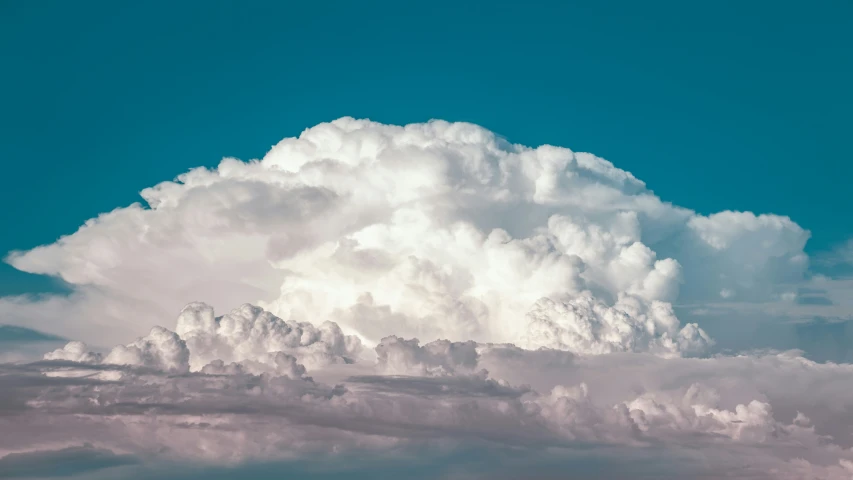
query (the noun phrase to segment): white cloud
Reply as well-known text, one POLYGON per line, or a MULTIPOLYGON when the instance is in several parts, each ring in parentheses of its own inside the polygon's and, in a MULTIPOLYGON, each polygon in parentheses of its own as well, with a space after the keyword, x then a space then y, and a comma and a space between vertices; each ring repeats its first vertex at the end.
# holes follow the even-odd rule
POLYGON ((59 276, 74 288, 70 296, 0 298, 0 314, 5 322, 57 333, 107 349, 102 352, 75 341, 46 355, 44 363, 3 367, 10 412, 0 422, 22 434, 0 440, 0 454, 60 450, 84 443, 119 454, 223 462, 302 458, 307 454, 453 447, 460 442, 534 451, 598 444, 649 459, 652 444, 707 459, 705 473, 753 478, 850 478, 850 365, 817 364, 789 352, 707 357, 714 341, 699 325, 677 319, 675 304, 711 314, 721 308, 764 311, 771 307, 845 309, 838 282, 809 278, 804 246, 809 234, 787 217, 727 211, 705 216, 660 200, 638 178, 593 155, 551 146, 535 148, 513 145, 476 125, 438 121, 401 127, 342 117, 280 142, 260 161, 225 160, 215 169, 197 169, 141 192, 145 202, 105 213, 52 244, 8 255, 7 261, 21 271, 59 276), (824 288, 833 305, 802 305, 799 290, 824 288), (173 331, 159 326, 181 311, 173 331))
POLYGON ((102 360, 102 355, 98 353, 89 351, 85 343, 77 341, 71 341, 61 348, 49 352, 44 355, 44 359, 49 360, 65 360, 83 363, 100 363, 102 360))
POLYGON ((331 319, 372 345, 388 334, 457 340, 516 341, 526 330, 525 314, 542 297, 561 303, 589 292, 609 305, 626 296, 646 303, 675 301, 681 289, 686 298, 715 299, 723 288, 738 292, 739 299, 758 298, 773 290, 775 279, 801 276, 805 263, 802 247, 809 234, 785 217, 726 212, 705 217, 661 201, 632 175, 595 156, 547 145, 534 149, 510 144, 476 125, 438 121, 401 127, 345 118, 306 130, 299 138, 284 139, 261 160, 248 163, 226 158, 214 171, 200 168, 141 192, 149 207, 134 205, 104 214, 54 243, 8 256, 10 264, 25 271, 59 276, 77 289, 70 298, 0 299, 0 310, 12 323, 29 325, 91 341, 114 342, 143 333, 189 301, 207 301, 222 310, 247 302, 258 303, 282 318, 317 323, 331 319))
POLYGON ((446 340, 437 340, 421 346, 417 339, 402 339, 395 336, 390 336, 383 339, 375 348, 377 355, 377 366, 386 372, 394 374, 446 375, 461 372, 473 372, 476 367, 478 356, 476 343, 470 341, 466 342, 450 342, 446 340))
POLYGON ((588 293, 564 302, 556 302, 547 298, 540 299, 527 314, 528 325, 519 345, 533 348, 544 347, 575 352, 597 354, 630 351, 642 352, 648 351, 665 356, 673 356, 681 354, 702 353, 712 341, 695 323, 680 327, 669 303, 657 301, 646 304, 631 297, 623 297, 612 307, 599 302, 588 293))
POLYGON ((358 337, 344 335, 336 323, 326 322, 317 327, 310 323, 298 323, 281 319, 257 307, 246 304, 221 317, 215 317, 212 307, 202 303, 194 303, 185 307, 178 318, 176 332, 186 343, 190 351, 189 366, 196 370, 214 360, 229 362, 278 362, 277 358, 268 356, 279 352, 297 356, 300 362, 310 368, 321 367, 329 364, 353 362, 361 353, 362 348, 358 337))

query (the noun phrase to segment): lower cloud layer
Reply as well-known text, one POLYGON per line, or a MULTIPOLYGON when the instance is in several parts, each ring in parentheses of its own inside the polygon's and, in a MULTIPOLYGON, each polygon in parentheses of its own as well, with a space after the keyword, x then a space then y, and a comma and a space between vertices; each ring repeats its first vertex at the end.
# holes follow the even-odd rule
MULTIPOLYGON (((497 476, 553 475, 569 467, 581 478, 648 478, 680 478, 698 474, 739 478, 850 478, 853 473, 850 428, 852 366, 813 363, 792 352, 705 358, 673 357, 669 352, 592 355, 553 349, 526 350, 510 344, 438 341, 422 345, 415 339, 386 337, 371 351, 330 323, 321 326, 285 321, 249 305, 218 318, 204 304, 191 304, 181 313, 175 332, 158 326, 149 335, 103 353, 91 352, 77 341, 47 354, 44 361, 2 366, 2 431, 16 433, 0 437, 0 466, 12 476, 30 476, 46 460, 61 463, 73 458, 90 469, 122 469, 133 475, 168 464, 185 465, 187 478, 213 466, 234 473, 244 469, 279 468, 289 472, 326 468, 329 475, 375 471, 422 463, 424 475, 497 476), (428 465, 444 465, 445 471, 429 470, 428 465), (660 472, 661 459, 670 467, 660 472), (482 462, 497 454, 500 460, 482 462)), ((179 469, 169 473, 179 479, 179 469)))

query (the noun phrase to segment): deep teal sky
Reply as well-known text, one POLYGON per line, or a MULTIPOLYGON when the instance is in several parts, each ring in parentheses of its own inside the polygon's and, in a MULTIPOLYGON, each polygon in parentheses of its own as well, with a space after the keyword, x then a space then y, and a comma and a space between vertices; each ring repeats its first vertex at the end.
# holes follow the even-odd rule
MULTIPOLYGON (((850 193, 853 86, 853 2, 846 0, 806 2, 781 1, 521 2, 427 1, 290 2, 284 1, 22 1, 0 0, 0 203, 0 251, 31 248, 72 232, 90 216, 139 200, 136 192, 198 165, 215 166, 222 156, 258 157, 279 140, 312 125, 346 115, 399 124, 437 118, 478 122, 519 144, 549 143, 597 153, 641 178, 664 199, 706 213, 729 208, 786 214, 814 233, 808 251, 824 250, 853 236, 853 197, 850 193)), ((0 294, 40 290, 48 285, 4 265, 0 270, 0 294)))

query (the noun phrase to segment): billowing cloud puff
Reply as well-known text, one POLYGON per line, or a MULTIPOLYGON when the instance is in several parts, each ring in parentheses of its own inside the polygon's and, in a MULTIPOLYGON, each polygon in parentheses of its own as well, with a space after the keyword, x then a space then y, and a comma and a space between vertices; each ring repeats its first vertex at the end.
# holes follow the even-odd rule
MULTIPOLYGON (((687 278, 685 283, 705 285, 705 294, 715 291, 720 292, 723 299, 766 300, 779 293, 778 286, 801 281, 808 264, 808 258, 802 251, 810 234, 788 218, 775 215, 755 215, 749 212, 735 212, 727 211, 707 216, 695 216, 688 221, 688 233, 695 240, 690 243, 692 254, 685 257, 690 262, 702 262, 701 267, 691 268, 693 275, 703 275, 704 281, 695 277, 687 278)), ((690 300, 702 299, 698 291, 690 300)))
POLYGON ((257 307, 246 304, 221 317, 215 317, 212 307, 202 303, 195 303, 185 306, 177 320, 176 332, 156 325, 148 335, 129 344, 116 346, 105 356, 88 350, 85 344, 74 341, 61 348, 45 354, 44 360, 66 360, 82 363, 121 365, 152 368, 172 372, 202 371, 208 373, 220 372, 271 373, 299 377, 305 372, 305 366, 316 368, 338 363, 352 363, 361 354, 362 348, 357 337, 343 335, 337 324, 326 322, 318 328, 311 324, 285 321, 257 307))
POLYGON ((70 342, 63 347, 47 353, 43 356, 45 360, 63 360, 88 364, 106 363, 106 364, 135 366, 175 372, 185 372, 189 370, 189 351, 185 343, 176 333, 162 327, 155 326, 147 336, 141 337, 129 344, 115 346, 105 357, 99 353, 90 351, 85 343, 77 341, 70 342))
POLYGON ((803 282, 809 263, 802 249, 810 234, 786 217, 737 211, 703 215, 663 202, 638 179, 597 156, 552 146, 532 148, 511 144, 479 126, 438 121, 401 127, 343 117, 279 142, 263 159, 246 162, 225 158, 216 169, 199 168, 141 192, 145 202, 105 213, 52 244, 10 254, 7 261, 20 270, 60 277, 72 287, 70 295, 0 298, 2 319, 79 340, 46 354, 41 362, 1 366, 0 429, 22 433, 0 438, 0 463, 71 451, 102 457, 238 464, 249 461, 333 460, 337 455, 433 453, 439 457, 462 447, 513 452, 514 465, 559 465, 595 444, 607 466, 631 464, 607 478, 852 478, 850 365, 817 364, 792 351, 714 355, 714 341, 692 318, 682 321, 679 306, 791 304, 792 286, 803 282), (669 476, 647 469, 658 464, 672 465, 669 476))
POLYGON ((112 364, 142 366, 170 371, 183 372, 189 370, 189 351, 185 343, 177 334, 162 327, 154 327, 148 335, 140 338, 131 344, 115 346, 105 358, 104 362, 112 364))
POLYGON ((89 351, 85 343, 77 341, 73 341, 68 343, 63 347, 45 354, 43 359, 50 360, 66 360, 74 362, 87 363, 100 363, 102 359, 102 355, 98 353, 89 351))
POLYGON ((520 343, 532 348, 543 347, 578 352, 598 354, 625 351, 649 351, 668 357, 684 353, 702 353, 711 340, 696 324, 689 324, 679 329, 679 323, 668 303, 653 301, 648 305, 631 298, 620 299, 614 306, 607 306, 586 294, 564 302, 556 302, 547 298, 539 300, 527 315, 529 323, 520 343))
POLYGON ((375 349, 377 356, 377 364, 387 372, 403 374, 413 373, 425 375, 431 375, 452 374, 458 372, 472 372, 476 367, 478 358, 477 344, 471 341, 465 342, 450 342, 446 340, 437 340, 421 346, 417 339, 406 340, 393 336, 382 339, 375 349))
POLYGON ((326 322, 317 327, 310 323, 301 323, 283 320, 260 308, 246 304, 221 317, 215 317, 212 307, 202 303, 194 303, 185 307, 178 318, 176 332, 187 345, 191 353, 188 361, 194 371, 214 360, 229 362, 277 362, 277 354, 282 353, 295 356, 309 368, 319 367, 334 363, 351 363, 361 352, 361 343, 357 337, 344 335, 336 323, 326 322))

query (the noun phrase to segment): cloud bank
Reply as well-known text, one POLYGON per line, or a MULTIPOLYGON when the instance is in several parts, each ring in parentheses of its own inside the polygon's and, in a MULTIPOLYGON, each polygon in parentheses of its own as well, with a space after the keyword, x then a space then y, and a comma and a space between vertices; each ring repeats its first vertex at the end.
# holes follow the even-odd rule
MULTIPOLYGON (((70 295, 0 298, 3 321, 76 339, 37 362, 4 365, 1 425, 22 434, 0 440, 0 454, 16 460, 83 449, 88 456, 122 458, 121 465, 166 461, 237 465, 335 458, 364 452, 401 458, 422 451, 441 459, 462 448, 514 452, 519 471, 531 473, 527 465, 569 465, 604 456, 612 478, 683 478, 705 475, 739 478, 852 478, 853 466, 849 432, 851 366, 813 363, 796 352, 769 352, 721 356, 714 339, 695 322, 679 320, 675 305, 790 305, 808 280, 807 232, 786 217, 727 211, 706 216, 662 201, 638 179, 599 157, 552 146, 532 148, 512 144, 477 125, 437 121, 400 127, 344 117, 279 142, 262 160, 224 159, 216 170, 200 168, 141 192, 145 202, 105 213, 54 243, 9 255, 6 260, 21 271, 58 276, 74 288, 70 295), (672 472, 654 471, 649 461, 670 461, 672 472)), ((493 478, 493 473, 469 468, 463 478, 493 478)))
POLYGON ((79 450, 106 452, 130 465, 158 460, 229 466, 320 457, 330 461, 358 451, 360 455, 413 454, 424 451, 441 458, 460 448, 508 449, 531 462, 545 451, 552 461, 577 457, 579 449, 632 452, 629 457, 612 459, 617 465, 654 459, 676 462, 664 479, 708 475, 742 478, 850 479, 853 472, 850 427, 852 366, 811 362, 793 352, 706 358, 672 357, 647 353, 579 354, 553 349, 528 350, 512 345, 440 340, 426 343, 392 336, 382 339, 369 355, 352 355, 362 348, 358 339, 327 325, 325 330, 305 328, 295 336, 298 327, 248 304, 216 318, 205 304, 190 304, 176 321, 181 334, 158 326, 147 335, 100 356, 76 341, 46 354, 43 362, 4 365, 0 381, 6 399, 0 424, 17 434, 0 439, 0 455, 14 460, 79 450), (262 329, 267 331, 263 342, 249 340, 262 329))

